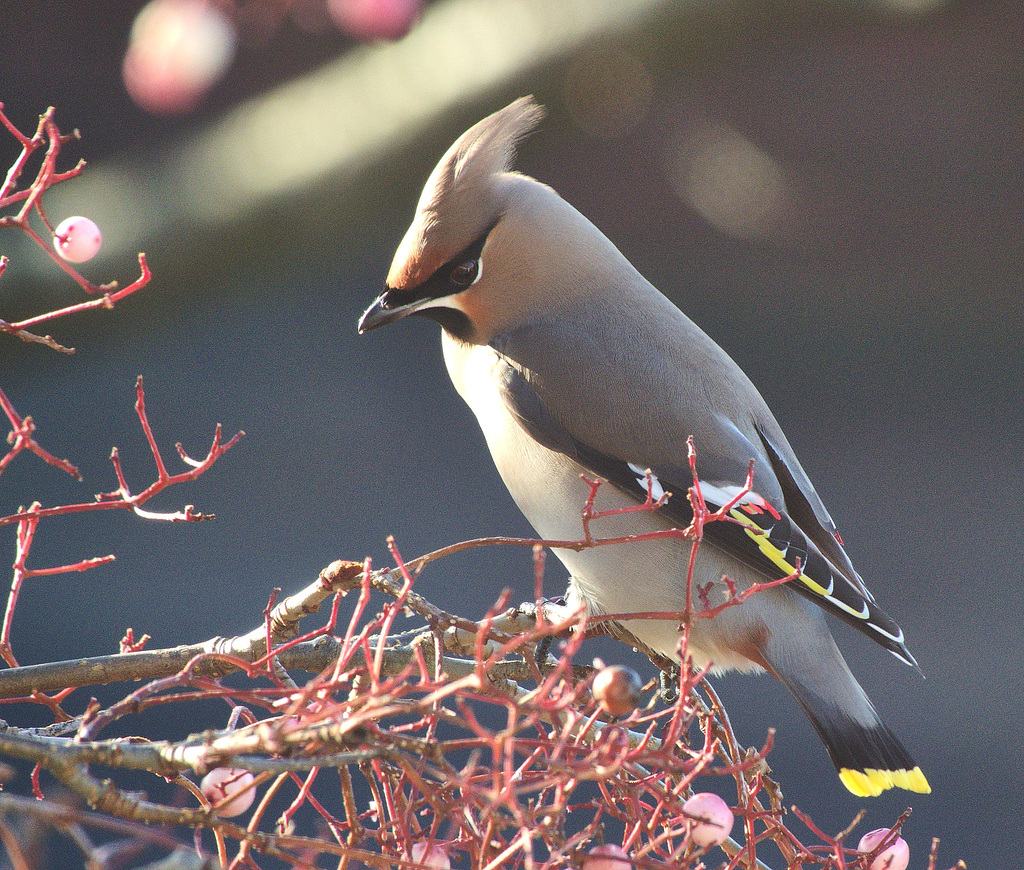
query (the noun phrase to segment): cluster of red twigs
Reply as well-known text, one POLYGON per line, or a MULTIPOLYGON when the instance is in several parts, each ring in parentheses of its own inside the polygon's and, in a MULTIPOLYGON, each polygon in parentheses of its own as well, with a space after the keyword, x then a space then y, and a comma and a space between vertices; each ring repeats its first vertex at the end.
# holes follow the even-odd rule
MULTIPOLYGON (((71 503, 47 507, 35 502, 11 515, 0 516, 0 526, 16 525, 16 550, 11 587, 0 633, 0 655, 12 668, 18 665, 11 644, 11 634, 15 610, 24 582, 32 578, 85 571, 115 560, 114 554, 83 559, 69 564, 43 568, 29 568, 27 561, 40 521, 44 519, 85 512, 109 510, 130 510, 142 518, 175 522, 207 520, 213 516, 196 511, 193 505, 186 505, 181 511, 155 512, 144 509, 143 505, 152 497, 168 488, 197 478, 207 470, 245 434, 241 431, 223 443, 221 425, 217 425, 209 451, 203 459, 197 460, 188 456, 179 442, 176 447, 186 470, 173 474, 168 471, 154 436, 146 412, 142 376, 137 379, 135 409, 148 442, 156 468, 156 479, 139 493, 132 492, 123 473, 119 453, 115 446, 110 454, 118 485, 113 491, 97 493, 93 501, 71 503)), ((13 447, 0 462, 0 472, 27 441, 29 450, 36 443, 31 440, 31 420, 21 419, 12 432, 13 447)), ((55 460, 43 451, 47 460, 77 477, 77 469, 65 460, 55 460)), ((59 695, 49 700, 55 712, 59 712, 59 695)), ((0 394, 0 399, 7 411, 6 397, 0 394)), ((34 453, 43 449, 35 445, 34 453)))
MULTIPOLYGON (((119 291, 116 282, 95 286, 57 254, 51 242, 55 231, 43 204, 43 195, 54 186, 78 176, 84 168, 84 160, 67 170, 58 169, 58 159, 64 145, 79 138, 77 132, 62 134, 56 124, 52 107, 41 115, 34 135, 22 133, 7 117, 0 102, 0 122, 21 148, 0 186, 0 230, 11 229, 27 235, 86 292, 98 297, 15 322, 0 319, 0 331, 63 352, 74 352, 50 337, 29 331, 39 324, 96 308, 106 309, 150 283, 151 275, 143 254, 139 255, 141 274, 134 282, 119 291), (32 179, 23 184, 23 175, 39 160, 32 179), (42 224, 43 233, 32 223, 42 224)), ((114 560, 113 554, 82 559, 59 566, 32 568, 27 563, 41 519, 100 510, 127 509, 146 519, 173 521, 195 521, 209 518, 188 505, 180 511, 155 513, 142 507, 150 498, 171 486, 196 479, 238 441, 243 432, 222 443, 221 426, 217 426, 210 449, 202 460, 191 459, 178 444, 178 453, 187 470, 173 474, 168 471, 152 431, 146 412, 142 377, 136 383, 136 410, 156 467, 156 480, 140 492, 133 494, 122 471, 121 461, 116 446, 111 455, 117 486, 113 491, 97 493, 93 501, 44 506, 36 501, 8 516, 0 515, 0 526, 15 526, 16 542, 12 582, 0 631, 0 657, 13 668, 18 665, 10 640, 16 606, 25 582, 29 579, 88 570, 114 560)), ((9 423, 8 450, 0 456, 0 476, 19 455, 32 454, 80 481, 79 469, 67 459, 57 457, 38 442, 33 417, 21 414, 0 386, 0 406, 9 423)), ((36 691, 34 699, 50 707, 59 720, 71 718, 59 708, 66 691, 50 696, 36 691)), ((0 278, 8 264, 7 256, 0 256, 0 278)))
MULTIPOLYGON (((56 232, 44 209, 43 196, 49 189, 80 174, 86 163, 83 159, 70 169, 59 170, 57 164, 62 148, 69 142, 79 139, 78 130, 62 135, 54 119, 55 110, 51 107, 41 115, 35 133, 30 136, 20 131, 6 116, 0 102, 0 122, 22 149, 9 169, 0 190, 0 229, 16 228, 33 240, 43 251, 87 293, 100 295, 95 298, 59 309, 42 313, 13 323, 0 319, 0 330, 28 341, 40 342, 58 351, 73 352, 50 337, 29 331, 43 323, 96 308, 112 308, 115 303, 146 286, 152 277, 143 253, 139 255, 140 275, 134 282, 119 290, 116 282, 100 285, 93 284, 69 263, 57 254, 51 242, 56 232), (38 153, 42 154, 35 176, 27 184, 21 184, 23 174, 38 153), (33 218, 43 225, 45 235, 33 226, 33 218)), ((7 267, 8 257, 0 255, 0 278, 7 267)))
MULTIPOLYGON (((588 691, 593 670, 573 665, 588 626, 578 614, 554 623, 541 605, 529 613, 500 601, 479 623, 445 612, 414 592, 413 581, 437 553, 406 563, 392 545, 397 568, 373 571, 369 563, 335 563, 305 590, 267 608, 263 625, 245 637, 211 643, 104 709, 93 702, 55 737, 52 729, 12 729, 0 734, 0 754, 35 762, 38 796, 48 796, 48 773, 102 814, 79 812, 75 822, 86 829, 102 817, 131 845, 186 848, 183 833, 193 829, 192 854, 215 854, 223 867, 287 866, 313 868, 332 855, 340 867, 411 867, 426 854, 460 868, 549 868, 578 866, 595 843, 612 840, 624 847, 635 867, 697 869, 706 858, 689 836, 692 822, 682 807, 694 784, 731 781, 740 825, 723 847, 728 868, 796 867, 866 868, 869 860, 843 844, 847 832, 829 836, 793 808, 812 836, 801 839, 786 824, 783 797, 764 764, 772 734, 759 751, 741 747, 713 690, 686 664, 678 675, 679 699, 665 706, 652 687, 647 703, 619 722, 604 717, 588 691), (104 739, 104 733, 148 709, 217 700, 225 702, 225 727, 158 741, 104 739), (197 779, 217 766, 249 770, 257 800, 245 825, 220 817, 197 786, 197 779), (115 784, 125 769, 149 771, 172 782, 175 791, 154 802, 115 784), (328 601, 332 605, 326 626, 299 635, 298 621, 328 601), (395 622, 411 610, 425 618, 426 627, 399 633, 395 622), (538 642, 563 637, 554 661, 535 656, 538 642), (339 619, 341 598, 350 591, 359 595, 346 625, 339 619), (373 605, 375 591, 388 596, 382 605, 373 605)), ((173 650, 109 657, 136 662, 135 677, 173 650)), ((17 696, 18 671, 8 672, 0 696, 17 696)))
MULTIPOLYGON (((687 836, 690 822, 682 807, 697 776, 729 777, 738 783, 749 848, 732 847, 732 866, 756 866, 755 843, 767 837, 783 843, 793 856, 820 861, 784 829, 779 791, 764 778, 763 753, 740 748, 713 693, 697 691, 700 675, 684 669, 679 700, 667 707, 652 703, 620 722, 603 721, 589 691, 590 678, 571 664, 584 632, 572 634, 554 663, 537 663, 531 651, 542 638, 564 633, 569 626, 540 620, 530 630, 509 635, 503 623, 517 617, 498 606, 468 634, 474 655, 458 658, 444 651, 445 629, 466 624, 413 598, 410 569, 379 573, 349 563, 324 574, 318 586, 334 595, 331 619, 324 628, 282 644, 253 661, 227 653, 200 653, 173 675, 152 681, 106 709, 88 708, 63 739, 45 738, 35 729, 0 734, 0 753, 33 761, 101 811, 128 821, 145 821, 165 826, 148 841, 166 844, 169 826, 210 831, 213 849, 224 867, 254 866, 259 853, 299 867, 314 867, 324 854, 375 867, 407 866, 418 842, 443 850, 456 867, 559 867, 575 865, 590 846, 610 836, 623 843, 639 867, 696 867, 700 851, 687 836), (231 705, 226 729, 136 746, 100 738, 103 732, 150 707, 219 698, 231 705), (216 816, 192 779, 219 765, 253 771, 259 803, 244 827, 216 816), (185 790, 159 805, 98 779, 89 767, 149 769, 185 790), (291 652, 329 642, 328 664, 301 686, 279 664, 291 652), (395 620, 410 606, 431 616, 435 629, 394 635, 395 620), (340 595, 358 589, 358 600, 344 629, 335 625, 340 595), (210 668, 245 672, 243 687, 209 676, 210 668), (374 586, 394 596, 377 614, 369 615, 374 586), (696 722, 703 736, 691 745, 686 737, 696 722)), ((121 834, 146 840, 141 829, 124 827, 121 834)), ((271 633, 276 613, 268 609, 266 632, 271 633)), ((36 773, 40 797, 48 788, 36 773)))

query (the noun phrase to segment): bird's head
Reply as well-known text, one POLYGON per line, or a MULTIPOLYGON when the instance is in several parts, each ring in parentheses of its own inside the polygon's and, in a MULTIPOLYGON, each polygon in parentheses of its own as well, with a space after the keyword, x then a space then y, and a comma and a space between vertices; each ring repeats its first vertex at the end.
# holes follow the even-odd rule
POLYGON ((435 319, 451 334, 465 341, 485 343, 497 332, 522 320, 535 302, 539 255, 549 242, 553 224, 565 220, 564 210, 574 211, 550 188, 510 169, 517 142, 534 129, 543 116, 543 108, 530 97, 523 97, 474 125, 451 146, 430 175, 419 200, 413 220, 397 250, 382 293, 364 313, 358 325, 361 333, 417 313, 435 319))

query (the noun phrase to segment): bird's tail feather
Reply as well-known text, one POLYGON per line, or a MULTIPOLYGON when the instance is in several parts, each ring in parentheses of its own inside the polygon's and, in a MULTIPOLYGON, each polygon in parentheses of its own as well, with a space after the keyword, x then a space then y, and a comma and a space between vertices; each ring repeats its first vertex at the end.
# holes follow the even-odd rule
POLYGON ((837 648, 833 647, 838 660, 829 663, 827 680, 818 680, 815 674, 801 680, 801 674, 786 670, 765 655, 768 665, 794 696, 810 720, 824 744, 844 786, 855 795, 862 797, 880 795, 884 790, 895 787, 921 793, 929 793, 931 789, 926 777, 899 740, 882 721, 866 694, 851 673, 837 648))

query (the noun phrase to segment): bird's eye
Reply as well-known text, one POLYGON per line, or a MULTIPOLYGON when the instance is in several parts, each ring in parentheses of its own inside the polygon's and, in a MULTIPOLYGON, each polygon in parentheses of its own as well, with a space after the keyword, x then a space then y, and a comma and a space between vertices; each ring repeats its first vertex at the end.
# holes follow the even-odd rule
POLYGON ((451 282, 460 287, 468 287, 475 281, 479 273, 479 259, 471 259, 463 262, 454 267, 450 274, 450 278, 451 282))

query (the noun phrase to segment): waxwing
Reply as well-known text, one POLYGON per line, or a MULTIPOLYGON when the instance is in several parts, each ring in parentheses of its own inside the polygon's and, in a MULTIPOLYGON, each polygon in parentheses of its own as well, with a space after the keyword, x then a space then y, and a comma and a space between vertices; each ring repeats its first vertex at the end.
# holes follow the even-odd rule
MULTIPOLYGON (((730 601, 729 577, 737 590, 791 576, 791 581, 764 589, 709 619, 694 620, 688 651, 696 666, 719 672, 768 670, 790 690, 820 735, 845 787, 858 796, 876 795, 893 786, 929 793, 927 779, 877 713, 832 639, 824 614, 844 619, 908 664, 916 666, 897 624, 881 609, 852 565, 833 522, 763 397, 733 360, 666 297, 646 280, 592 223, 546 185, 510 169, 516 143, 539 123, 544 110, 527 96, 477 123, 453 144, 427 180, 411 225, 398 248, 383 292, 360 318, 361 333, 417 313, 441 324, 444 359, 455 387, 476 415, 498 470, 516 502, 543 540, 575 541, 583 538, 581 510, 591 489, 582 476, 601 479, 595 510, 627 508, 674 492, 658 510, 623 512, 592 522, 594 537, 619 537, 686 527, 692 520, 688 439, 693 439, 701 493, 711 511, 726 507, 729 519, 706 524, 692 579, 703 608, 730 601), (744 487, 753 460, 752 488, 744 487)), ((553 550, 570 572, 569 604, 593 615, 684 610, 691 542, 676 536, 610 546, 553 550)), ((661 661, 679 661, 679 619, 621 619, 614 622, 612 632, 661 661)))

